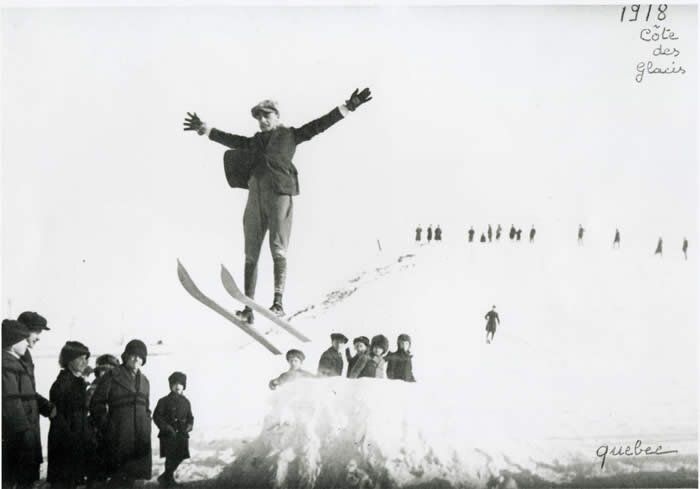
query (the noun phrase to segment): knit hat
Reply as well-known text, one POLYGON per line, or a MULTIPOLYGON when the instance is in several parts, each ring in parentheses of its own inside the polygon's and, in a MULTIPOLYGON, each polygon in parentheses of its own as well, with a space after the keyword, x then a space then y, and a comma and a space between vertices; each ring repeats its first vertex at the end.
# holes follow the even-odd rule
POLYGON ((98 356, 95 362, 96 366, 103 366, 108 368, 115 367, 119 367, 120 363, 119 359, 113 355, 109 354, 103 354, 98 356))
POLYGON ((40 332, 44 330, 50 330, 47 326, 47 320, 37 312, 26 311, 21 313, 17 319, 18 321, 22 323, 28 328, 30 332, 40 332))
POLYGON ((383 348, 384 354, 388 353, 389 346, 389 342, 387 338, 383 335, 378 335, 373 337, 371 342, 371 346, 372 350, 375 346, 383 348))
POLYGON ((344 335, 340 333, 334 333, 329 337, 331 337, 331 341, 335 341, 337 340, 344 344, 348 342, 348 338, 344 335))
POLYGON ((290 349, 286 354, 286 360, 290 362, 292 358, 299 358, 302 362, 306 359, 304 353, 299 350, 295 349, 290 349))
POLYGON ((142 341, 137 339, 134 339, 128 342, 122 355, 122 362, 125 362, 125 360, 128 355, 135 355, 142 359, 142 365, 146 365, 147 355, 147 347, 142 341))
POLYGON ((399 344, 403 341, 408 341, 410 345, 411 343, 411 337, 407 334, 400 334, 397 339, 397 345, 401 345, 399 344))
POLYGON ((6 319, 2 320, 2 349, 12 346, 29 337, 30 333, 26 325, 18 321, 6 319))
POLYGON ((186 389, 187 375, 181 372, 177 371, 175 372, 174 372, 168 377, 169 385, 172 386, 179 383, 180 384, 186 389))
POLYGON ((267 99, 262 101, 257 104, 251 109, 251 114, 255 119, 259 113, 263 112, 267 113, 274 112, 279 116, 279 111, 277 102, 267 99))
POLYGON ((365 336, 359 336, 353 340, 353 344, 361 343, 365 345, 368 349, 370 346, 370 339, 365 336))
POLYGON ((67 341, 61 350, 59 357, 59 363, 62 368, 67 368, 68 364, 72 361, 79 357, 84 355, 89 358, 90 352, 88 348, 83 344, 79 342, 75 341, 67 341))

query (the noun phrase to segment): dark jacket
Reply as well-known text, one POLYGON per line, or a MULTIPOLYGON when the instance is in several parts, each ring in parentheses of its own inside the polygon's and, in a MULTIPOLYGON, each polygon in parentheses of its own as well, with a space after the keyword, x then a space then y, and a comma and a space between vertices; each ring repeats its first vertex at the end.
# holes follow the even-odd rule
POLYGON ((361 378, 365 377, 376 378, 385 378, 385 370, 386 362, 384 358, 371 354, 360 355, 350 374, 350 378, 361 378))
POLYGON ((39 426, 39 414, 38 403, 33 380, 27 367, 21 360, 8 352, 2 351, 2 476, 3 482, 20 482, 29 483, 39 479, 39 466, 43 462, 39 426))
POLYGON ((489 311, 485 316, 485 319, 487 319, 487 323, 486 328, 487 330, 491 330, 491 329, 495 330, 497 324, 500 324, 500 319, 498 313, 492 310, 493 311, 489 311))
MULTIPOLYGON (((27 349, 26 353, 21 359, 22 363, 24 364, 31 378, 34 389, 36 392, 35 367, 31 353, 29 349, 27 349)), ((53 404, 37 392, 37 403, 40 415, 48 418, 53 408, 53 404)))
POLYGON ((305 370, 299 369, 297 370, 290 370, 283 373, 278 377, 273 379, 269 382, 269 386, 271 390, 275 390, 278 387, 287 383, 300 379, 317 377, 315 375, 305 370))
POLYGON ((267 174, 272 175, 273 185, 276 192, 280 194, 299 195, 298 172, 292 161, 297 146, 323 132, 344 117, 337 107, 327 114, 298 128, 281 126, 269 131, 258 132, 252 137, 245 137, 227 133, 214 128, 210 131, 209 138, 214 141, 236 150, 241 150, 245 153, 232 153, 227 151, 224 158, 225 171, 229 185, 233 187, 248 188, 248 181, 251 175, 260 176, 267 174))
POLYGON ((435 229, 435 240, 441 240, 442 236, 442 231, 439 227, 435 229))
POLYGON ((335 348, 331 347, 325 351, 320 358, 318 368, 318 376, 338 376, 342 375, 343 367, 344 363, 341 355, 335 348))
POLYGON ((107 474, 136 479, 151 479, 151 413, 149 407, 149 399, 150 391, 149 382, 145 375, 139 371, 133 376, 123 364, 112 369, 100 378, 97 388, 91 400, 90 410, 94 423, 99 431, 105 448, 107 474))
POLYGON ((409 353, 402 350, 397 350, 396 352, 390 353, 387 357, 387 378, 409 382, 415 382, 412 370, 412 354, 409 353))
POLYGON ((51 422, 48 438, 48 468, 47 481, 53 483, 82 484, 87 473, 94 441, 93 430, 88 420, 87 391, 87 384, 83 378, 74 376, 68 369, 62 369, 50 390, 50 400, 56 405, 57 413, 51 422))
POLYGON ((194 421, 189 400, 183 395, 176 394, 172 392, 159 400, 153 413, 153 420, 160 431, 158 436, 160 441, 160 458, 183 460, 190 457, 189 448, 189 434, 192 430, 194 421))

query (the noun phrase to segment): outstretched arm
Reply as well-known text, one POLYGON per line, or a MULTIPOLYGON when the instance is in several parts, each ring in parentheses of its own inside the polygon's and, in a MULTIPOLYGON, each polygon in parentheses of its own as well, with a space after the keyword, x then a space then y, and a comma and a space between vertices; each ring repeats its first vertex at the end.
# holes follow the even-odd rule
POLYGON ((200 135, 207 135, 210 140, 217 142, 233 149, 252 149, 254 139, 227 133, 214 128, 208 128, 204 122, 198 117, 196 113, 191 113, 187 112, 188 116, 183 123, 185 131, 195 131, 200 135))
POLYGON ((346 116, 349 111, 353 111, 361 105, 371 100, 371 93, 368 87, 361 91, 357 89, 353 92, 348 100, 342 105, 337 107, 327 114, 298 128, 293 127, 296 145, 304 142, 323 132, 346 116))

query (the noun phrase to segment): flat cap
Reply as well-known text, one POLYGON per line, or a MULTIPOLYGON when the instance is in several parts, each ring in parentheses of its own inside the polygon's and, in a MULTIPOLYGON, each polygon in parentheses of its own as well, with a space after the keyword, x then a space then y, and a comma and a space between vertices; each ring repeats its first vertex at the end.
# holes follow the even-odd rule
POLYGON ((277 102, 267 99, 269 100, 264 100, 260 102, 251 109, 251 113, 254 118, 257 118, 258 113, 263 112, 267 113, 271 112, 275 112, 279 117, 279 110, 277 102))

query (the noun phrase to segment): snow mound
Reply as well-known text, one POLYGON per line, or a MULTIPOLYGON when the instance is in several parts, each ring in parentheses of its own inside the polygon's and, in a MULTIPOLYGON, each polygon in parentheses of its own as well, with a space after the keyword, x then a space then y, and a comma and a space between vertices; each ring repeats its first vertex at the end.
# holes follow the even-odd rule
MULTIPOLYGON (((450 392, 431 390, 429 386, 379 379, 357 379, 334 378, 305 380, 286 385, 271 395, 262 433, 239 452, 235 461, 223 470, 219 478, 229 487, 252 488, 259 487, 272 488, 421 487, 517 487, 516 479, 523 485, 547 483, 557 485, 579 481, 601 463, 595 457, 595 448, 574 439, 536 439, 535 431, 517 439, 499 423, 503 416, 503 409, 495 409, 482 399, 455 399, 450 392), (347 468, 353 462, 370 477, 371 485, 357 485, 358 475, 347 468)), ((689 471, 689 478, 697 468, 697 458, 683 461, 667 459, 648 460, 654 471, 689 471)), ((637 473, 647 470, 637 459, 634 466, 607 460, 607 475, 637 473)))

